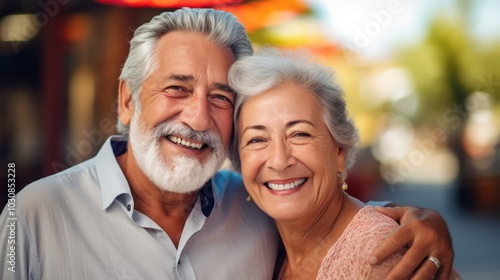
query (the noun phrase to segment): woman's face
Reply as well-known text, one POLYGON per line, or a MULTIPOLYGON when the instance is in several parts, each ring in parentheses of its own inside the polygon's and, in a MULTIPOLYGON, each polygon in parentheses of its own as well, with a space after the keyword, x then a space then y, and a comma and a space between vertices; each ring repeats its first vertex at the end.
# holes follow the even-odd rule
POLYGON ((286 83, 277 87, 250 98, 242 108, 238 122, 239 151, 241 159, 243 179, 248 192, 257 205, 276 220, 292 220, 316 216, 319 211, 331 202, 340 191, 338 173, 344 171, 345 162, 343 150, 339 148, 330 134, 324 120, 320 105, 314 93, 292 83, 286 83))

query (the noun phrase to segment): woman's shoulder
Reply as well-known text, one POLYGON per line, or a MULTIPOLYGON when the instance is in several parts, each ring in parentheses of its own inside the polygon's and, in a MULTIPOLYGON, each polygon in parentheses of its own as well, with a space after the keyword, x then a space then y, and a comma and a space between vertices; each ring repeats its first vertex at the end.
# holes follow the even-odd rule
POLYGON ((376 211, 374 207, 370 206, 366 206, 360 209, 344 232, 342 242, 345 242, 345 248, 353 248, 354 253, 364 256, 369 254, 374 249, 393 231, 400 225, 397 222, 390 218, 376 211))
POLYGON ((336 243, 332 246, 323 262, 318 275, 326 279, 335 279, 345 277, 345 279, 370 279, 370 275, 373 276, 374 269, 379 272, 386 273, 402 255, 404 251, 399 252, 391 257, 388 261, 378 268, 370 265, 367 260, 369 255, 388 235, 391 232, 398 227, 398 224, 390 218, 378 212, 371 206, 366 206, 359 210, 336 243))
POLYGON ((385 235, 389 232, 397 228, 399 225, 396 221, 389 217, 375 210, 374 206, 366 206, 361 209, 356 214, 346 230, 353 230, 361 233, 366 231, 368 233, 376 233, 382 230, 381 234, 385 235))

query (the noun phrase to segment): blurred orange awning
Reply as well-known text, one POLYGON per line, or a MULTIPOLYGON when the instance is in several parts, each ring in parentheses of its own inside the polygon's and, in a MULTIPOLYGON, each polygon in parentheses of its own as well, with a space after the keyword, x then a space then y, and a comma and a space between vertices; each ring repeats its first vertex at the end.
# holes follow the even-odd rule
POLYGON ((162 8, 172 8, 191 7, 195 8, 208 7, 217 7, 223 5, 232 5, 237 4, 242 2, 244 0, 97 0, 95 1, 102 4, 124 6, 141 8, 139 7, 162 8))
POLYGON ((285 22, 309 10, 308 6, 301 0, 264 0, 260 1, 251 1, 238 5, 219 6, 220 9, 234 14, 245 27, 248 32, 250 32, 285 22))

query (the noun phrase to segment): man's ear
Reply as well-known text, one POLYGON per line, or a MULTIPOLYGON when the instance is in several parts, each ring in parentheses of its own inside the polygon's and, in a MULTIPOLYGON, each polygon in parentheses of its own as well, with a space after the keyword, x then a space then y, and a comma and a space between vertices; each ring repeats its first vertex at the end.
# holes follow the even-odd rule
POLYGON ((125 80, 120 80, 119 82, 118 97, 118 115, 120 120, 123 125, 130 125, 131 118, 134 112, 134 105, 133 105, 131 92, 125 80))

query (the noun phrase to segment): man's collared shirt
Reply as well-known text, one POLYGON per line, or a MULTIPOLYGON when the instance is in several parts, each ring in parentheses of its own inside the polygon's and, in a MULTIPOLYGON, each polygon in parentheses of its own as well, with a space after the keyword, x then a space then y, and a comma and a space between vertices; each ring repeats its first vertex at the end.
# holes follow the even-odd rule
POLYGON ((134 201, 127 181, 116 160, 117 156, 125 152, 127 143, 123 137, 114 136, 109 138, 95 157, 71 168, 28 185, 16 196, 15 217, 5 207, 0 217, 0 264, 2 279, 220 279, 271 279, 278 249, 278 235, 273 221, 252 202, 246 202, 247 193, 244 188, 240 175, 230 171, 219 171, 199 192, 199 197, 186 222, 177 249, 167 234, 150 218, 134 209, 134 201), (11 232, 8 222, 15 224, 15 244, 9 243, 11 232), (15 272, 9 271, 9 261, 12 257, 15 272), (15 257, 7 255, 14 246, 15 257))

